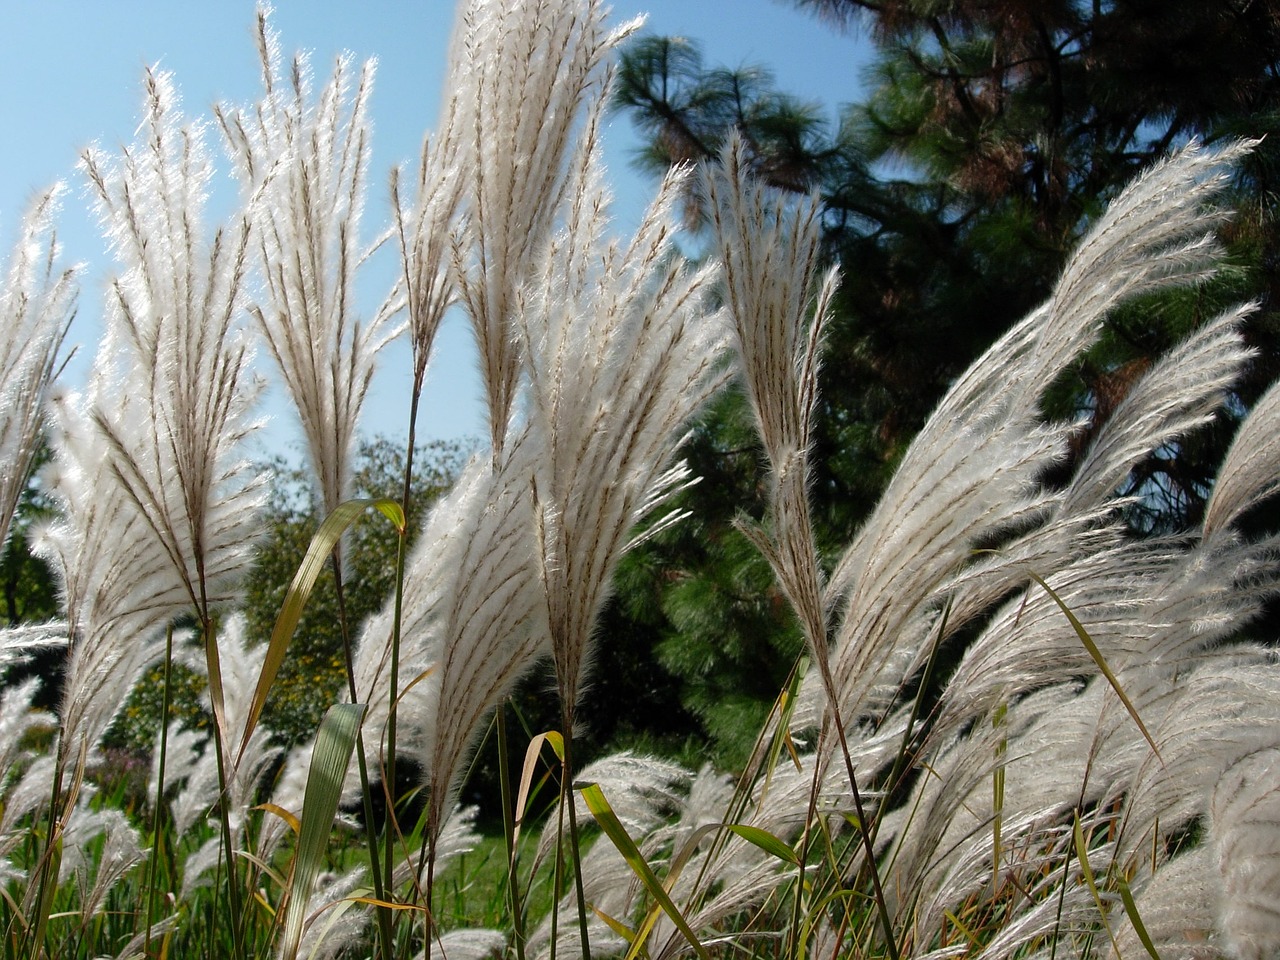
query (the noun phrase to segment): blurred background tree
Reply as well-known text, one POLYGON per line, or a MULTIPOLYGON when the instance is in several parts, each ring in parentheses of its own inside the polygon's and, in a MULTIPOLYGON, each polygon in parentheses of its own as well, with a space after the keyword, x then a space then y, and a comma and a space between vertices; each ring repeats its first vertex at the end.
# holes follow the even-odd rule
MULTIPOLYGON (((56 620, 60 613, 57 579, 49 565, 31 552, 31 541, 38 526, 55 518, 57 514, 53 503, 39 480, 39 472, 50 461, 51 453, 47 443, 42 443, 33 458, 32 473, 22 491, 11 526, 9 539, 0 553, 0 584, 3 590, 4 616, 9 626, 56 620)), ((4 676, 5 683, 14 684, 32 675, 45 678, 37 692, 35 703, 45 710, 57 706, 66 650, 60 646, 34 651, 8 669, 4 676)))

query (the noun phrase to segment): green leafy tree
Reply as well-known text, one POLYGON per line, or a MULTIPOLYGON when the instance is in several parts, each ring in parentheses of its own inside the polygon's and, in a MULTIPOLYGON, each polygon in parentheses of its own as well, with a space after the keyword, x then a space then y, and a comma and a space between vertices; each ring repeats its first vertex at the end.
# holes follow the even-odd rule
POLYGON ((22 489, 12 525, 0 559, 0 584, 3 590, 4 616, 10 626, 52 619, 59 613, 56 579, 45 562, 31 553, 30 544, 32 528, 55 517, 56 511, 38 480, 36 472, 49 461, 51 455, 48 445, 41 443, 33 458, 32 475, 22 489))

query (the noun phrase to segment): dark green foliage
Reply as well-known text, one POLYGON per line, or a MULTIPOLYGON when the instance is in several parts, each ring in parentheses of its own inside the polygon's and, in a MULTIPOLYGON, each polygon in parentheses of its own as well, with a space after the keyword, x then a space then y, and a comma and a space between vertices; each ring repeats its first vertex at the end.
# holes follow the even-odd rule
MULTIPOLYGON (((33 475, 22 491, 0 559, 0 586, 3 590, 5 622, 10 626, 56 619, 60 613, 57 579, 46 562, 31 553, 31 536, 34 526, 55 519, 56 509, 34 475, 51 457, 50 447, 42 442, 33 459, 33 475)), ((54 647, 32 653, 27 659, 11 668, 5 678, 6 683, 15 683, 34 675, 44 678, 34 704, 46 709, 55 707, 60 693, 60 679, 66 655, 65 649, 54 647)))

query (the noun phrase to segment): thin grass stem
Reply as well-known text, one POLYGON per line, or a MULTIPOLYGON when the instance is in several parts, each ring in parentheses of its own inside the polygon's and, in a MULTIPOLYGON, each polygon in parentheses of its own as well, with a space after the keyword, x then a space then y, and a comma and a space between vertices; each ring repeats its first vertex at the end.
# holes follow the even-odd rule
MULTIPOLYGON (((414 447, 416 440, 416 421, 420 396, 420 385, 416 382, 411 398, 406 454, 401 501, 404 524, 398 531, 395 578, 394 609, 392 625, 388 716, 386 724, 385 762, 386 766, 385 781, 388 793, 387 812, 387 837, 384 850, 383 889, 392 889, 394 881, 394 851, 391 836, 393 828, 398 834, 395 806, 395 795, 397 775, 397 712, 399 685, 401 634, 407 549, 407 532, 410 525, 414 447)), ((424 913, 426 926, 425 935, 429 950, 432 930, 431 910, 424 913)), ((429 904, 431 893, 428 885, 427 898, 429 904)))
POLYGON ((563 774, 561 805, 567 804, 570 830, 570 844, 572 851, 582 953, 583 960, 591 960, 589 938, 587 926, 586 909, 576 814, 576 801, 573 793, 572 768, 573 717, 567 714, 564 718, 564 757, 562 763, 563 774))
MULTIPOLYGON (((387 902, 386 889, 383 885, 378 853, 379 849, 376 831, 362 726, 357 729, 356 755, 361 787, 366 842, 375 897, 381 904, 387 902)), ((346 607, 339 544, 330 558, 335 581, 335 591, 338 607, 348 691, 352 703, 359 703, 355 679, 353 653, 346 607)), ((383 960, 391 960, 394 956, 394 934, 390 907, 378 906, 375 911, 383 960)))
POLYGON ((499 774, 500 792, 503 816, 504 838, 507 856, 507 895, 512 927, 512 938, 517 960, 525 960, 525 935, 523 910, 520 899, 518 870, 518 852, 515 842, 515 819, 517 812, 514 808, 515 799, 512 795, 509 765, 509 751, 505 720, 506 706, 504 701, 495 713, 499 762, 499 774))
POLYGON ((163 684, 160 720, 160 738, 155 806, 153 811, 152 830, 153 843, 145 887, 146 906, 144 936, 144 956, 151 956, 151 932, 154 920, 155 880, 157 861, 165 852, 165 836, 163 832, 164 816, 164 792, 167 757, 169 713, 171 708, 172 680, 173 628, 171 624, 166 627, 166 644, 163 671, 163 684))

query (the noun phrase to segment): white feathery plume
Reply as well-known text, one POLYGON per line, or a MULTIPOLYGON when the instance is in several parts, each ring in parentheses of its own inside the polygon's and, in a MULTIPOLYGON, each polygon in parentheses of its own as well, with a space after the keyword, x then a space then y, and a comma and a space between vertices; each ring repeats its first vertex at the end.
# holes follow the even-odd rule
MULTIPOLYGON (((217 796, 216 778, 211 782, 204 775, 203 756, 212 764, 210 737, 206 734, 183 726, 179 720, 170 723, 165 753, 164 784, 166 793, 176 791, 168 809, 174 837, 186 837, 192 826, 205 817, 217 796)), ((158 750, 153 754, 149 783, 149 796, 153 805, 158 802, 160 769, 159 765, 160 755, 158 750)))
POLYGON ((63 852, 59 873, 59 883, 74 878, 79 886, 78 908, 82 924, 88 924, 104 904, 108 893, 130 870, 144 859, 140 836, 122 811, 109 807, 94 810, 89 807, 86 796, 82 793, 81 800, 69 818, 62 836, 63 852), (91 851, 90 842, 100 835, 105 836, 101 848, 95 856, 91 851))
MULTIPOLYGON (((198 758, 188 757, 188 765, 178 771, 186 780, 172 804, 176 835, 183 836, 198 815, 206 815, 215 803, 221 803, 227 811, 233 844, 240 843, 262 777, 283 750, 271 744, 273 734, 264 724, 258 724, 243 749, 238 752, 235 766, 226 770, 224 786, 218 771, 215 744, 208 742, 198 758)), ((219 657, 225 695, 223 707, 227 742, 241 743, 265 649, 265 644, 249 644, 243 616, 233 615, 222 622, 218 637, 219 657)), ((202 852, 202 858, 186 866, 184 884, 192 884, 201 869, 206 869, 217 861, 222 839, 219 835, 209 841, 210 852, 202 852)), ((187 666, 201 672, 207 668, 202 659, 191 657, 187 666)))
MULTIPOLYGON (((1061 610, 1045 590, 1033 586, 1012 597, 996 611, 978 637, 966 648, 944 694, 933 736, 944 738, 1023 692, 1058 682, 1064 677, 1089 675, 1095 669, 1092 659, 1076 635, 1066 626, 1061 610)), ((1167 569, 1175 554, 1169 544, 1118 542, 1060 568, 1047 579, 1053 589, 1086 629, 1108 662, 1120 654, 1136 653, 1132 634, 1133 614, 1147 606, 1144 588, 1167 569)))
MULTIPOLYGON (((607 838, 601 838, 583 853, 581 867, 584 880, 585 901, 591 913, 587 926, 589 942, 593 955, 625 952, 626 941, 601 918, 600 914, 625 922, 634 914, 641 888, 633 869, 618 853, 607 838)), ((578 922, 576 896, 571 892, 560 900, 556 913, 555 953, 559 956, 581 955, 581 934, 578 922)), ((551 956, 551 917, 549 913, 533 932, 528 935, 525 949, 530 956, 545 960, 551 956)), ((645 858, 652 866, 656 866, 651 859, 645 858)))
MULTIPOLYGON (((93 147, 81 156, 102 225, 124 272, 111 282, 105 333, 84 411, 101 442, 106 469, 88 499, 114 505, 99 530, 114 539, 136 524, 152 541, 141 553, 133 581, 158 595, 178 590, 187 603, 142 609, 152 619, 140 628, 104 644, 129 643, 137 659, 148 632, 183 612, 197 617, 204 638, 216 727, 224 730, 223 700, 214 625, 215 610, 234 599, 251 562, 266 485, 239 452, 242 441, 258 425, 248 418, 258 389, 250 380, 251 351, 241 326, 242 288, 251 234, 247 214, 207 237, 201 222, 210 175, 200 128, 183 124, 170 77, 148 69, 141 141, 114 160, 93 147), (147 558, 158 548, 167 561, 156 565, 147 558)), ((91 535, 86 532, 71 548, 85 550, 91 535)), ((96 610, 92 630, 105 626, 96 610)))
POLYGON ((13 866, 10 857, 31 841, 33 816, 47 807, 56 771, 54 757, 48 754, 41 754, 32 758, 13 782, 6 785, 0 810, 0 875, 4 880, 13 879, 28 880, 29 857, 22 858, 26 869, 13 866))
MULTIPOLYGON (((1225 952, 1215 930, 1213 905, 1220 892, 1222 878, 1215 873, 1212 848, 1207 845, 1200 845, 1173 858, 1158 869, 1142 891, 1134 893, 1135 904, 1143 926, 1162 960, 1222 960, 1231 955, 1225 952)), ((1106 953, 1112 960, 1143 955, 1145 951, 1142 941, 1123 910, 1113 910, 1116 945, 1106 953)))
POLYGON ((770 465, 777 471, 794 455, 807 453, 823 325, 837 274, 832 269, 819 279, 820 229, 820 202, 815 195, 797 201, 751 176, 746 144, 735 133, 724 147, 718 164, 705 164, 701 181, 718 253, 724 262, 725 293, 745 385, 770 465))
POLYGON ((41 530, 34 547, 59 575, 62 605, 70 640, 60 713, 65 756, 87 755, 96 746, 145 669, 164 652, 160 630, 166 622, 192 609, 188 591, 172 574, 172 559, 115 475, 109 443, 89 417, 106 385, 95 375, 88 396, 55 396, 51 405, 51 441, 59 464, 58 485, 49 492, 61 505, 62 517, 41 530))
POLYGON ((478 493, 461 534, 473 538, 463 543, 456 535, 433 557, 423 554, 423 561, 436 565, 443 583, 435 666, 422 691, 429 700, 420 733, 428 762, 423 772, 434 788, 432 811, 447 809, 457 788, 457 775, 485 716, 500 702, 537 656, 546 652, 546 621, 538 600, 529 486, 533 475, 531 442, 522 437, 509 445, 504 463, 495 471, 477 458, 475 470, 478 487, 466 493, 478 493))
POLYGON ((19 237, 2 268, 0 288, 0 548, 7 542, 11 523, 39 441, 42 410, 49 387, 57 371, 62 343, 75 311, 77 268, 60 268, 53 222, 62 188, 58 186, 36 197, 23 219, 19 237))
MULTIPOLYGON (((64 621, 53 620, 39 623, 29 623, 0 628, 0 672, 15 664, 26 662, 33 652, 63 646, 67 643, 67 625, 64 621)), ((46 527, 33 525, 30 539, 33 552, 39 556, 41 543, 46 527)))
MULTIPOLYGON (((555 234, 535 275, 516 296, 515 322, 528 384, 527 416, 531 439, 541 446, 532 485, 538 533, 538 573, 544 590, 558 690, 567 722, 571 722, 585 676, 595 620, 609 594, 611 576, 619 559, 634 544, 633 531, 642 518, 688 482, 688 470, 672 464, 688 422, 724 381, 725 321, 708 302, 713 269, 686 270, 674 256, 675 213, 680 177, 668 177, 629 243, 606 242, 608 198, 597 154, 597 116, 591 114, 567 182, 569 201, 563 229, 555 234)), ((658 517, 658 524, 673 522, 675 516, 658 517)))
POLYGON ((0 788, 7 784, 10 772, 18 760, 27 757, 30 749, 24 745, 30 733, 42 729, 53 729, 56 725, 56 718, 46 711, 33 708, 33 701, 40 684, 40 677, 31 677, 18 683, 7 685, 0 695, 0 788))
POLYGON ((422 388, 436 334, 447 310, 457 298, 453 272, 453 243, 457 217, 468 178, 460 158, 461 144, 457 121, 459 103, 450 97, 444 105, 444 118, 436 135, 424 138, 412 197, 408 203, 402 198, 399 168, 392 169, 391 198, 399 249, 413 360, 413 381, 415 398, 422 388))
POLYGON ((1225 647, 1204 653, 1195 667, 1183 666, 1176 683, 1157 674, 1144 688, 1141 673, 1133 677, 1131 695, 1161 751, 1158 758, 1132 733, 1120 710, 1109 705, 1105 718, 1114 729, 1104 745, 1110 755, 1101 756, 1098 765, 1111 793, 1125 796, 1119 855, 1141 854, 1156 836, 1175 834, 1208 813, 1206 799, 1235 763, 1280 744, 1274 731, 1280 723, 1280 674, 1274 657, 1251 647, 1225 647))
POLYGON ((943 590, 952 594, 946 621, 953 632, 987 609, 1001 596, 1022 583, 1028 570, 1045 573, 1122 546, 1121 528, 1115 525, 1120 510, 1130 501, 1115 496, 1134 467, 1149 454, 1212 419, 1228 387, 1248 355, 1241 344, 1237 327, 1248 308, 1237 308, 1216 318, 1160 359, 1135 383, 1107 420, 1099 428, 1063 490, 1041 498, 1035 511, 1044 521, 1000 546, 1000 550, 969 563, 943 590))
POLYGON ((484 960, 501 955, 507 939, 505 934, 499 931, 484 929, 455 929, 439 935, 436 942, 439 955, 454 960, 484 960))
POLYGON ((958 379, 907 452, 880 503, 838 565, 828 591, 828 603, 842 603, 845 610, 835 634, 833 667, 844 709, 860 714, 869 689, 887 680, 883 665, 895 662, 894 649, 907 652, 906 663, 916 670, 926 656, 930 605, 939 607, 947 581, 966 566, 974 543, 1031 522, 1044 523, 1055 498, 1038 486, 1041 472, 1064 455, 1072 424, 1044 424, 1039 416, 1039 394, 1076 355, 1094 342, 1106 312, 1125 298, 1171 284, 1193 282, 1211 274, 1219 248, 1207 231, 1221 218, 1205 206, 1248 143, 1212 152, 1193 144, 1169 160, 1157 165, 1128 187, 1099 220, 1070 259, 1049 301, 1006 334, 958 379))
MULTIPOLYGON (((705 837, 670 890, 694 931, 723 930, 726 921, 764 903, 780 886, 795 881, 794 869, 779 870, 779 860, 735 833, 705 837)), ((799 768, 788 760, 761 782, 737 822, 766 831, 789 844, 796 842, 805 826, 813 788, 815 754, 801 754, 799 768)), ((680 820, 672 830, 660 830, 641 848, 649 850, 670 840, 676 850, 684 847, 694 830, 708 822, 722 820, 732 792, 728 784, 710 782, 702 775, 694 782, 680 820), (714 815, 708 808, 708 801, 718 796, 721 802, 714 815)), ((815 808, 831 830, 838 830, 845 814, 854 810, 850 785, 843 765, 823 772, 815 808)), ((850 757, 857 771, 876 770, 891 762, 900 744, 903 728, 895 721, 864 741, 850 736, 850 757)), ((666 918, 659 918, 650 941, 650 955, 665 958, 684 955, 689 949, 686 938, 666 918)), ((872 792, 863 790, 862 800, 869 805, 878 799, 872 792)))
MULTIPOLYGON (((452 796, 455 775, 482 719, 552 637, 557 638, 565 695, 576 697, 592 627, 618 557, 632 543, 633 526, 685 478, 669 466, 685 422, 722 379, 717 361, 723 340, 719 321, 707 307, 710 271, 684 271, 670 259, 675 182, 668 183, 629 245, 611 244, 590 260, 593 244, 603 239, 605 202, 591 150, 580 157, 567 227, 550 246, 543 266, 518 297, 518 328, 530 384, 528 422, 491 464, 473 460, 452 492, 431 511, 408 571, 401 655, 405 679, 425 675, 397 709, 409 749, 419 754, 439 796, 452 796)), ((383 722, 374 683, 384 685, 390 621, 384 615, 369 623, 357 660, 358 689, 371 705, 370 723, 383 722)))
POLYGON ((1240 305, 1217 316, 1192 333, 1187 339, 1154 362, 1120 402, 1099 431, 1081 461, 1075 466, 1073 477, 1059 510, 1068 516, 1084 511, 1089 505, 1110 500, 1130 470, 1153 451, 1179 439, 1212 420, 1252 352, 1245 347, 1239 331, 1244 320, 1255 310, 1255 305, 1240 305))
MULTIPOLYGON (((629 834, 635 837, 647 837, 674 812, 683 808, 690 779, 688 772, 676 764, 650 757, 638 756, 628 750, 598 759, 574 774, 579 780, 599 786, 608 800, 613 811, 629 834)), ((558 831, 557 818, 553 810, 543 827, 535 856, 535 865, 545 859, 555 847, 558 831)), ((582 796, 574 794, 578 818, 583 822, 589 821, 590 813, 582 796)))
POLYGON ((170 77, 148 70, 143 139, 114 162, 95 148, 85 152, 82 164, 90 182, 101 221, 124 272, 112 282, 104 340, 97 367, 103 375, 90 416, 106 441, 112 475, 170 558, 171 574, 188 595, 188 607, 207 623, 214 605, 229 602, 250 562, 264 485, 238 452, 240 443, 257 424, 248 419, 256 390, 249 380, 250 350, 238 323, 250 230, 245 217, 206 238, 200 220, 210 173, 199 127, 182 125, 170 77))
MULTIPOLYGON (((628 834, 644 845, 641 851, 653 867, 671 832, 661 828, 674 812, 685 808, 685 792, 690 780, 688 772, 677 765, 624 751, 597 760, 575 773, 575 779, 599 785, 628 834)), ((594 912, 625 921, 633 912, 642 889, 626 860, 607 837, 600 837, 583 856, 581 867, 585 897, 594 912)), ((558 908, 556 950, 580 950, 580 931, 576 921, 577 899, 572 891, 561 899, 558 908)), ((535 870, 555 850, 560 819, 554 809, 545 823, 531 870, 535 870)), ((608 945, 623 946, 623 942, 598 915, 587 928, 593 952, 608 945)), ((527 949, 539 958, 550 954, 552 921, 549 915, 530 936, 527 949)), ((588 822, 590 814, 581 795, 574 796, 579 822, 588 822)))
MULTIPOLYGON (((1002 923, 992 939, 972 955, 983 960, 1005 960, 1023 956, 1030 946, 1042 944, 1047 940, 1056 941, 1059 956, 1064 950, 1068 955, 1087 956, 1087 947, 1097 942, 1097 907, 1088 886, 1084 882, 1077 863, 1073 862, 1066 884, 1061 883, 1062 875, 1058 869, 1042 875, 1036 884, 1028 889, 1028 896, 1021 901, 1026 908, 1002 923)), ((1066 852, 1072 842, 1068 830, 1053 857, 1059 865, 1066 859, 1066 852)), ((1106 869, 1099 850, 1099 869, 1106 869)))
MULTIPOLYGON (((1170 550, 1154 551, 1147 576, 1138 576, 1117 538, 1093 531, 1116 508, 1109 495, 1137 458, 1206 419, 1245 357, 1233 329, 1239 316, 1225 316, 1180 351, 1159 373, 1179 372, 1172 388, 1153 377, 1133 396, 1118 425, 1102 433, 1091 452, 1089 480, 1111 488, 1074 487, 1059 495, 1036 488, 1040 472, 1063 455, 1073 424, 1042 424, 1038 414, 1038 391, 1096 336, 1104 312, 1122 297, 1169 280, 1198 278, 1212 262, 1214 246, 1202 233, 1211 220, 1196 207, 1206 195, 1164 210, 1162 192, 1177 187, 1193 193, 1206 165, 1193 148, 1181 161, 1129 190, 1080 249, 1051 300, 962 377, 911 450, 882 503, 839 568, 826 605, 816 595, 819 581, 810 539, 792 522, 794 547, 761 541, 825 665, 826 607, 840 597, 847 606, 837 636, 836 682, 823 682, 851 719, 878 715, 891 707, 903 682, 922 666, 933 631, 962 625, 1025 578, 1028 560, 1040 559, 1044 575, 1075 560, 1077 598, 1059 578, 1054 585, 1071 606, 1093 594, 1098 611, 1117 624, 1115 638, 1123 650, 1135 600, 1170 564, 1170 550), (983 577, 965 569, 975 540, 1029 523, 1047 532, 1013 539, 1020 563, 988 564, 983 577), (951 591, 960 613, 954 626, 938 600, 951 591), (1115 578, 1098 579, 1109 547, 1115 578), (1009 378, 989 376, 997 360, 1010 370, 1009 378)), ((775 473, 776 494, 795 501, 783 518, 807 518, 802 462, 808 437, 787 438, 787 424, 805 422, 802 387, 765 405, 765 391, 792 382, 791 372, 812 367, 815 348, 801 336, 806 286, 769 288, 771 256, 786 262, 790 246, 773 238, 783 220, 781 207, 752 209, 732 182, 719 194, 717 178, 708 176, 708 192, 727 261, 728 286, 751 396, 775 473), (762 221, 768 239, 754 262, 748 255, 762 221), (781 482, 798 459, 790 490, 781 482), (773 320, 753 327, 743 324, 751 316, 773 320), (723 242, 731 222, 736 243, 723 242)), ((970 824, 947 848, 962 856, 933 861, 956 815, 988 781, 996 756, 992 732, 985 738, 969 738, 931 761, 942 775, 928 829, 907 831, 917 857, 901 849, 899 867, 911 875, 897 887, 918 891, 949 877, 927 920, 932 923, 979 882, 985 823, 970 824)), ((986 649, 1010 655, 1011 675, 1002 681, 977 668, 973 678, 986 681, 992 696, 975 704, 964 681, 952 686, 965 712, 931 733, 941 743, 1004 697, 1028 689, 1021 647, 993 640, 986 649)), ((1088 675, 1094 668, 1088 656, 1054 638, 1046 648, 1043 683, 1058 679, 1064 655, 1088 675)), ((1025 631, 1025 600, 989 636, 1025 631)), ((1044 599, 1036 622, 1061 628, 1060 613, 1044 599)), ((1023 823, 1037 824, 1070 798, 1032 809, 1023 823)), ((723 165, 736 176, 732 146, 723 165)), ((868 776, 876 767, 858 766, 868 776)))
POLYGON ((7 687, 0 696, 0 795, 3 799, 3 812, 0 816, 0 882, 6 882, 10 872, 17 875, 6 858, 28 840, 30 823, 23 819, 41 799, 47 797, 51 786, 53 767, 47 758, 42 758, 27 746, 31 733, 42 730, 49 731, 56 730, 57 718, 45 711, 33 708, 33 700, 40 684, 39 678, 34 677, 7 687))
POLYGON ((352 452, 358 419, 380 349, 397 333, 390 322, 395 300, 389 300, 365 323, 356 316, 355 278, 369 253, 360 246, 359 229, 365 201, 369 145, 367 107, 376 64, 367 60, 356 77, 350 55, 338 58, 329 82, 314 95, 310 59, 304 52, 296 55, 283 77, 279 39, 269 24, 270 8, 258 8, 257 33, 264 90, 261 100, 249 110, 218 107, 216 114, 256 222, 255 244, 264 288, 263 299, 251 307, 299 415, 318 483, 322 507, 328 514, 349 494, 352 452))
MULTIPOLYGON (((344 900, 367 893, 368 887, 367 867, 361 866, 340 875, 326 874, 319 876, 309 896, 306 921, 298 951, 299 956, 323 958, 340 956, 367 932, 371 912, 365 904, 343 904, 344 900)), ((437 847, 437 862, 443 864, 473 850, 481 838, 474 830, 475 807, 454 810, 444 823, 437 847)), ((441 935, 436 927, 435 944, 444 944, 442 956, 451 957, 450 947, 457 947, 463 956, 473 956, 472 951, 498 944, 505 938, 493 930, 459 930, 441 935)), ((416 858, 398 863, 392 886, 399 889, 411 879, 416 858)))
POLYGON ((1280 415, 1280 381, 1271 386, 1257 402, 1237 431, 1227 455, 1220 467, 1205 513, 1203 525, 1205 536, 1210 538, 1220 530, 1233 525, 1245 511, 1280 488, 1280 428, 1276 425, 1280 415))
MULTIPOLYGON (((287 753, 271 791, 270 801, 274 806, 290 813, 300 820, 314 747, 314 741, 298 744, 287 753)), ((259 826, 257 838, 256 855, 261 859, 269 861, 281 843, 290 834, 290 827, 284 818, 272 814, 263 818, 259 826)))
POLYGON ((344 951, 355 944, 368 929, 368 914, 358 909, 349 909, 344 912, 332 909, 347 898, 360 895, 361 888, 367 887, 367 868, 358 867, 341 874, 323 874, 317 878, 315 887, 309 894, 307 915, 313 919, 305 926, 297 952, 298 956, 327 960, 343 955, 344 951))
MULTIPOLYGON (((1149 851, 1165 849, 1166 839, 1187 831, 1198 817, 1206 816, 1205 798, 1232 765, 1275 743, 1280 684, 1274 659, 1246 649, 1216 653, 1157 697, 1148 693, 1138 670, 1121 679, 1161 750, 1158 758, 1137 732, 1131 716, 1100 676, 1079 693, 1068 683, 1048 688, 1011 705, 1001 730, 1009 739, 1004 761, 1002 876, 1028 883, 1025 863, 1015 875, 1012 853, 1036 837, 1035 831, 1069 828, 1071 810, 1079 811, 1086 829, 1104 829, 1113 842, 1089 852, 1095 873, 1104 877, 1110 859, 1130 876, 1135 893, 1151 885, 1149 851), (1033 828, 1021 837, 1019 823, 1033 828)), ((902 833, 889 890, 919 891, 928 900, 905 914, 924 932, 942 925, 943 911, 981 891, 984 847, 990 848, 992 807, 989 773, 996 757, 989 726, 984 738, 968 737, 958 743, 960 750, 932 757, 923 792, 903 805, 913 811, 911 829, 902 833), (956 872, 967 859, 978 867, 965 885, 956 872)), ((984 864, 990 881, 991 858, 989 849, 984 864)), ((1223 863, 1224 872, 1234 867, 1228 856, 1223 863)), ((1040 872, 1033 859, 1030 877, 1040 872)))
POLYGON ((795 203, 750 175, 745 142, 734 135, 723 150, 719 165, 704 165, 702 183, 719 256, 723 260, 726 297, 743 379, 772 473, 768 529, 743 528, 770 563, 801 624, 827 684, 827 617, 822 598, 823 584, 810 522, 808 459, 823 330, 839 275, 833 267, 819 280, 820 204, 816 195, 795 203))
MULTIPOLYGON (((433 791, 432 810, 446 811, 457 788, 457 775, 483 719, 538 656, 546 652, 545 608, 537 582, 530 492, 533 474, 533 444, 523 435, 510 443, 497 468, 485 457, 472 458, 450 493, 432 507, 408 564, 401 633, 401 700, 397 708, 402 750, 417 758, 433 791)), ((389 607, 366 623, 355 657, 358 695, 369 705, 365 728, 381 734, 387 717, 392 612, 389 607)), ((366 750, 377 751, 377 737, 366 737, 366 750)))
MULTIPOLYGON (((1163 805, 1178 823, 1202 807, 1177 791, 1179 780, 1202 799, 1215 762, 1189 755, 1169 777, 1134 781, 1134 771, 1157 769, 1150 748, 1051 598, 1040 588, 1025 589, 1028 570, 1043 576, 1088 630, 1161 737, 1169 730, 1157 721, 1189 715, 1190 688, 1172 699, 1167 685, 1184 681, 1207 647, 1252 616, 1276 580, 1267 563, 1275 545, 1221 537, 1197 550, 1187 538, 1129 543, 1115 522, 1124 501, 1114 493, 1140 459, 1211 418, 1247 355, 1235 330, 1247 307, 1214 319, 1143 378, 1097 435, 1067 486, 1048 490, 1039 484, 1042 471, 1065 455, 1075 424, 1043 424, 1038 409, 1039 393, 1076 354, 1094 341, 1104 313, 1127 295, 1208 275, 1217 249, 1204 232, 1215 220, 1201 208, 1243 145, 1213 155, 1193 146, 1125 192, 1072 259, 1053 298, 961 377, 904 461, 886 497, 837 570, 825 604, 843 604, 834 660, 848 717, 906 729, 901 684, 919 671, 931 647, 980 615, 988 618, 910 751, 935 774, 920 777, 909 799, 884 819, 897 929, 908 923, 926 940, 947 911, 983 889, 993 856, 991 776, 999 764, 1006 772, 1004 867, 1039 885, 1043 896, 1010 912, 1008 925, 983 955, 1006 956, 1024 949, 1058 922, 1048 902, 1066 894, 1065 924, 1093 925, 1097 912, 1077 877, 1036 867, 1060 859, 1069 847, 1069 812, 1082 804, 1086 832, 1118 828, 1118 839, 1090 849, 1104 873, 1112 857, 1129 857, 1151 833, 1151 811, 1163 805), (986 538, 1001 543, 1001 555, 973 560, 969 551, 986 538), (1083 687, 1062 682, 1063 675, 1094 678, 1083 687), (997 709, 1008 711, 998 730, 989 721, 997 709)), ((766 895, 782 878, 753 872, 749 853, 739 878, 686 914, 699 930, 766 895)), ((769 798, 748 815, 764 826, 764 807, 792 811, 792 825, 776 814, 773 832, 784 837, 801 822, 808 786, 788 769, 776 771, 769 798)), ((895 753, 873 748, 862 727, 849 731, 860 775, 886 771, 895 753)), ((1222 736, 1257 745, 1258 716, 1233 715, 1222 736)), ((824 776, 819 808, 849 809, 847 792, 824 776)), ((654 955, 679 952, 681 938, 661 939, 655 929, 654 955)), ((728 877, 730 856, 707 876, 728 877)))
POLYGON ((455 256, 460 297, 467 309, 478 344, 494 457, 503 451, 517 391, 519 360, 512 338, 516 291, 536 267, 565 196, 566 161, 575 152, 575 129, 583 107, 603 99, 606 57, 638 24, 638 20, 609 31, 601 0, 471 0, 462 10, 455 30, 449 84, 458 106, 459 161, 468 178, 463 221, 455 256))
POLYGON ((1213 788, 1210 810, 1209 832, 1218 861, 1220 880, 1218 928, 1226 942, 1227 952, 1238 960, 1262 960, 1280 953, 1280 747, 1273 747, 1249 755, 1230 767, 1213 788))

